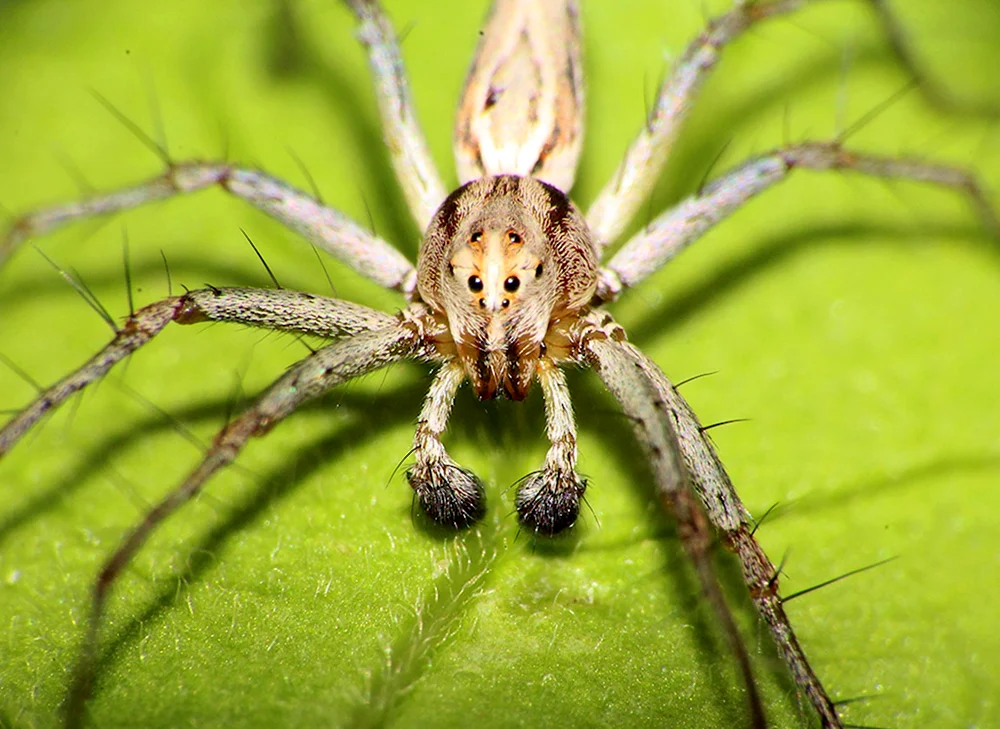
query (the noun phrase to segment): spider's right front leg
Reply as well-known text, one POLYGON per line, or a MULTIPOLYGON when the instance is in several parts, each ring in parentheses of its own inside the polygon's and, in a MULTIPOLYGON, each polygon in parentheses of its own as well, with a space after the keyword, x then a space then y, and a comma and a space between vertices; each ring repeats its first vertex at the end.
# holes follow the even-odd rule
POLYGON ((465 378, 465 373, 459 361, 454 360, 445 364, 437 373, 422 407, 414 441, 415 464, 408 470, 406 476, 423 509, 432 520, 443 525, 458 528, 467 526, 482 518, 485 512, 485 491, 481 480, 470 471, 461 467, 450 457, 441 441, 441 436, 446 428, 456 392, 465 378))

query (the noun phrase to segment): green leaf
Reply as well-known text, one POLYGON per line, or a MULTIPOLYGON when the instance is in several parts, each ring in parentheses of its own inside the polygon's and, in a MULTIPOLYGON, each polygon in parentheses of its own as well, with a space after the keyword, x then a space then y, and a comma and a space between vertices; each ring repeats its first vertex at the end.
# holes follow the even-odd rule
MULTIPOLYGON (((517 532, 509 485, 541 463, 545 450, 541 401, 480 403, 463 391, 447 441, 454 456, 487 482, 491 512, 480 528, 452 537, 422 526, 399 471, 428 380, 426 368, 401 365, 351 384, 280 425, 155 534, 116 587, 101 638, 101 662, 89 717, 99 726, 255 725, 550 726, 608 725, 743 726, 746 720, 744 689, 669 522, 659 514, 629 429, 591 373, 572 376, 590 508, 570 538, 550 544, 517 532)), ((757 534, 775 562, 787 555, 783 590, 790 593, 891 555, 900 559, 789 603, 791 620, 815 668, 835 698, 875 697, 842 710, 851 723, 889 727, 1000 725, 1000 641, 993 625, 1000 592, 995 541, 1000 494, 1000 379, 996 378, 1000 261, 963 199, 939 189, 806 172, 754 202, 613 308, 633 339, 676 380, 717 370, 683 389, 706 423, 745 416, 751 421, 712 431, 743 499, 755 514, 781 503, 757 534)), ((89 95, 94 89, 168 149, 173 158, 236 159, 308 188, 299 157, 329 204, 370 225, 413 258, 418 242, 382 148, 369 77, 347 12, 336 2, 37 0, 0 4, 0 204, 15 213, 83 196, 67 167, 101 191, 161 174, 161 163, 89 95)), ((94 575, 125 532, 198 461, 187 432, 206 444, 228 416, 307 350, 292 338, 224 326, 177 326, 49 420, 0 462, 0 726, 55 725, 81 640, 94 575)), ((790 139, 829 138, 908 82, 863 3, 837 2, 764 24, 728 51, 687 126, 647 215, 694 191, 704 176, 790 139)), ((127 229, 135 300, 139 306, 167 295, 166 256, 172 287, 270 283, 239 230, 246 229, 284 286, 326 293, 326 277, 307 245, 248 207, 215 190, 72 227, 36 242, 50 258, 79 274, 117 319, 128 313, 121 240, 127 229)), ((1000 185, 1000 140, 987 117, 962 110, 975 101, 999 104, 1000 18, 988 0, 949 5, 920 0, 898 10, 921 65, 962 104, 945 111, 915 90, 851 137, 854 149, 915 155, 975 168, 994 190, 1000 185)), ((574 197, 585 207, 608 178, 643 118, 663 68, 704 25, 700 3, 584 2, 590 84, 587 149, 574 197)), ((42 384, 65 375, 108 341, 110 331, 37 252, 26 246, 0 274, 0 351, 42 384)), ((479 2, 388 2, 402 42, 420 115, 436 159, 452 183, 449 127, 485 8, 479 2)), ((752 652, 771 721, 780 728, 814 725, 758 624, 732 559, 719 554, 720 575, 752 652)), ((405 302, 327 261, 338 296, 393 310, 405 302)), ((0 366, 0 408, 17 409, 32 399, 33 387, 0 366)))

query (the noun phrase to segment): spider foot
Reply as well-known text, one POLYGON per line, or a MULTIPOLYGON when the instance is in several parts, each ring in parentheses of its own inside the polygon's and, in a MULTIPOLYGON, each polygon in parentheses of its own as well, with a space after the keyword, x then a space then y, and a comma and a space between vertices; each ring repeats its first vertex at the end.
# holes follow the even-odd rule
POLYGON ((570 469, 566 470, 547 466, 542 470, 529 476, 517 493, 516 506, 520 522, 523 526, 546 536, 553 536, 573 526, 579 514, 581 498, 586 488, 587 482, 570 469))
POLYGON ((429 518, 439 524, 457 529, 463 528, 481 519, 485 513, 485 490, 482 481, 470 471, 462 468, 453 462, 435 459, 416 463, 406 474, 407 480, 415 492, 422 508, 429 518))

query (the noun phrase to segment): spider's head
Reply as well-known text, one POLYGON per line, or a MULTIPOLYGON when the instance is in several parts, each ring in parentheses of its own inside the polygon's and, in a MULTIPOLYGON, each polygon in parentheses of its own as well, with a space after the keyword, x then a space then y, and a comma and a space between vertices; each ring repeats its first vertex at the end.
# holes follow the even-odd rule
POLYGON ((502 394, 519 401, 527 395, 551 323, 584 308, 592 299, 597 283, 596 253, 583 217, 563 192, 534 178, 503 175, 475 180, 453 192, 439 208, 428 229, 418 259, 418 292, 425 303, 446 316, 456 349, 478 398, 490 399, 502 394))

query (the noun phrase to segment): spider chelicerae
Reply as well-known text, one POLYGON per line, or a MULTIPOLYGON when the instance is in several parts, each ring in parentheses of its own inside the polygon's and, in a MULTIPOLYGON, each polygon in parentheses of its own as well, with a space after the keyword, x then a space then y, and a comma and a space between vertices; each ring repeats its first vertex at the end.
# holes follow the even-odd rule
MULTIPOLYGON (((644 207, 641 211, 641 216, 646 216, 648 219, 648 213, 644 207)), ((666 360, 660 358, 659 362, 666 364, 670 364, 666 360)), ((557 519, 553 522, 553 526, 558 525, 561 520, 557 519)), ((214 298, 216 292, 212 289, 209 289, 209 291, 214 298)), ((506 410, 500 411, 506 414, 512 412, 508 409, 504 409, 506 410)), ((571 516, 562 519, 563 522, 571 520, 571 516)), ((595 484, 600 482, 596 477, 593 480, 595 484)), ((338 286, 342 285, 338 277, 338 279, 336 282, 338 286)), ((148 494, 144 498, 148 499, 154 498, 148 494)), ((137 247, 139 243, 134 243, 132 247, 137 247)), ((725 164, 720 168, 725 171, 725 164)), ((331 495, 333 496, 327 495, 332 498, 336 498, 336 495, 331 495)), ((174 276, 177 277, 178 275, 177 273, 175 269, 174 276)), ((469 279, 465 279, 468 285, 472 285, 468 283, 469 279)), ((110 534, 106 538, 111 539, 112 538, 110 534)), ((107 547, 105 546, 104 552, 106 553, 107 547)), ((169 248, 168 250, 168 257, 170 257, 169 248)), ((135 237, 134 231, 132 234, 133 238, 135 237)), ((458 460, 462 461, 464 463, 463 459, 459 458, 458 460)), ((137 381, 130 378, 130 381, 137 381)), ((472 231, 471 235, 477 231, 472 231)), ((651 401, 655 402, 655 397, 651 401)), ((380 268, 380 270, 385 270, 384 268, 380 268)), ((510 232, 505 230, 504 233, 510 232)), ((506 282, 506 278, 504 278, 504 282, 506 282)), ((483 469, 479 469, 481 473, 483 469)), ((609 412, 610 415, 610 408, 608 408, 609 412)), ((595 196, 596 194, 596 187, 595 189, 595 196)), ((271 255, 269 252, 269 259, 271 255)), ((590 198, 593 199, 594 195, 590 198)), ((591 471, 589 468, 586 470, 591 471)), ((519 392, 514 394, 520 394, 519 392)), ((183 363, 181 366, 184 367, 183 363)), ((273 264, 273 258, 272 261, 273 264)), ((132 376, 135 377, 135 375, 132 376)))

